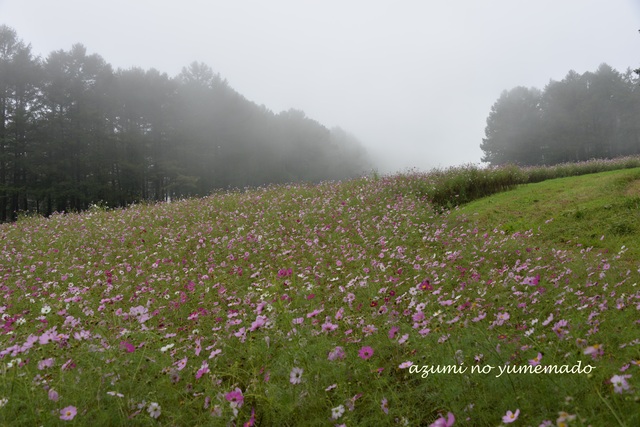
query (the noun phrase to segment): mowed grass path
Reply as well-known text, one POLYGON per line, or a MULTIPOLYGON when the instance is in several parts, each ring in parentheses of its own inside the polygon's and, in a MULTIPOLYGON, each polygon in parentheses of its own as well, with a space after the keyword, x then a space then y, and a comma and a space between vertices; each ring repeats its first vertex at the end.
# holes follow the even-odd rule
POLYGON ((634 426, 640 424, 640 293, 638 168, 531 184, 440 214, 418 190, 432 186, 427 173, 317 185, 290 185, 114 211, 94 209, 87 213, 34 218, 0 226, 1 247, 0 425, 289 426, 442 426, 551 425, 634 426))

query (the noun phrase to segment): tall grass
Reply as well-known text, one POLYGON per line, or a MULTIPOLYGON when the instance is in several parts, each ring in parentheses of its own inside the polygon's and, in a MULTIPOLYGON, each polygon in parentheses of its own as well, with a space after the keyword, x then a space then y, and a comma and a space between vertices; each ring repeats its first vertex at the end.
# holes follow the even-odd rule
POLYGON ((565 163, 552 166, 532 167, 523 168, 523 172, 527 175, 527 179, 526 183, 531 183, 540 182, 549 179, 589 174, 614 170, 635 168, 640 167, 640 156, 630 156, 612 159, 595 159, 583 162, 575 163, 565 163))
POLYGON ((435 169, 427 173, 413 172, 405 174, 397 179, 400 185, 395 189, 399 193, 406 194, 411 193, 432 203, 437 207, 446 209, 517 187, 519 185, 540 182, 551 179, 622 169, 640 167, 640 156, 631 156, 612 159, 594 159, 586 162, 560 164, 551 166, 519 167, 515 165, 508 165, 496 167, 483 167, 472 164, 441 169, 435 169))

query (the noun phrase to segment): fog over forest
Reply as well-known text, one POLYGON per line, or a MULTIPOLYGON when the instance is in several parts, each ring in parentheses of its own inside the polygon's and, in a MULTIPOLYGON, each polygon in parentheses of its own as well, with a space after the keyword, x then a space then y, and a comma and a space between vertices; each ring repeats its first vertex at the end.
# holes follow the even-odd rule
POLYGON ((28 211, 49 215, 54 212, 82 210, 97 202, 116 207, 147 200, 167 201, 180 197, 207 195, 216 190, 282 183, 348 179, 371 171, 372 165, 365 150, 355 138, 340 128, 328 129, 298 110, 292 109, 277 114, 244 98, 206 64, 193 62, 173 78, 154 69, 113 69, 99 54, 88 54, 84 45, 76 44, 68 51, 56 50, 43 60, 32 55, 30 47, 8 25, 0 27, 0 220, 15 219, 17 212, 28 211))
POLYGON ((519 86, 543 89, 551 80, 561 81, 571 69, 580 74, 595 71, 603 62, 620 72, 640 66, 639 53, 640 3, 634 0, 579 0, 527 2, 459 0, 448 2, 365 0, 316 2, 292 0, 253 1, 151 0, 96 2, 77 0, 0 0, 0 23, 12 27, 24 41, 31 44, 34 55, 44 58, 51 52, 82 43, 90 54, 100 54, 114 69, 154 69, 173 77, 194 61, 206 64, 243 97, 276 113, 294 108, 331 130, 337 126, 351 133, 364 145, 381 172, 396 172, 412 168, 425 169, 480 162, 484 154, 480 148, 490 109, 503 91, 519 86))

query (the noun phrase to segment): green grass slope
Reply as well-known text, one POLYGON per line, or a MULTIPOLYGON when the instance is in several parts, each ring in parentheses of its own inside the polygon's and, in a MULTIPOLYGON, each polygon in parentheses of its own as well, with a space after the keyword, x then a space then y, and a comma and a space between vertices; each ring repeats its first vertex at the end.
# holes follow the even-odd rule
POLYGON ((485 227, 498 228, 510 233, 517 231, 545 229, 543 233, 537 233, 535 239, 542 243, 562 247, 579 245, 616 253, 624 246, 626 254, 625 258, 632 262, 640 261, 640 168, 611 171, 566 178, 559 178, 522 186, 516 190, 498 194, 468 203, 453 213, 454 218, 467 217, 485 227))

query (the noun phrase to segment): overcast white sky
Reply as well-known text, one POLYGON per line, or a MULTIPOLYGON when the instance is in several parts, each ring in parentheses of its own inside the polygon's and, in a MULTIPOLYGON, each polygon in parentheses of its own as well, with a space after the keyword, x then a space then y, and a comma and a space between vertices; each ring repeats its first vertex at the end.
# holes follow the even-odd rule
POLYGON ((31 44, 35 54, 45 58, 52 50, 69 49, 75 43, 83 43, 90 53, 97 53, 115 68, 155 68, 174 77, 191 61, 203 61, 229 81, 230 86, 252 101, 276 112, 296 107, 327 127, 340 126, 356 136, 382 162, 379 169, 384 172, 440 167, 481 162, 480 146, 490 108, 503 90, 521 86, 544 88, 550 79, 561 80, 571 68, 577 72, 594 71, 604 61, 620 72, 640 66, 640 0, 441 0, 379 0, 231 0, 225 1, 207 0, 0 0, 0 23, 14 28, 21 39, 31 44))

